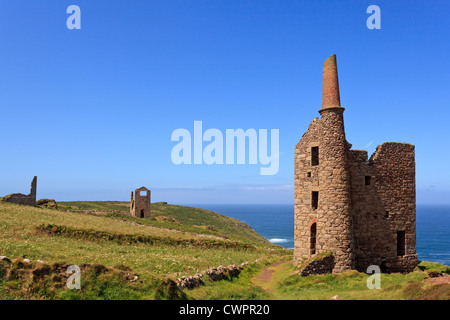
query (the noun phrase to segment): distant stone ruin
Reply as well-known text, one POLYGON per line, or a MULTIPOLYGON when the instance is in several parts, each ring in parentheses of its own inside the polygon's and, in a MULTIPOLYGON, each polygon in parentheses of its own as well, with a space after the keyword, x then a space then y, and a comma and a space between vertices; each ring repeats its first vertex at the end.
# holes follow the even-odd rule
POLYGON ((6 196, 2 198, 2 201, 19 204, 32 206, 36 206, 36 199, 37 181, 37 177, 35 176, 32 181, 31 184, 30 194, 27 195, 19 193, 11 194, 6 196))
POLYGON ((133 191, 131 191, 130 212, 131 215, 139 218, 143 218, 150 217, 151 192, 150 190, 143 186, 142 188, 136 189, 133 196, 133 191))

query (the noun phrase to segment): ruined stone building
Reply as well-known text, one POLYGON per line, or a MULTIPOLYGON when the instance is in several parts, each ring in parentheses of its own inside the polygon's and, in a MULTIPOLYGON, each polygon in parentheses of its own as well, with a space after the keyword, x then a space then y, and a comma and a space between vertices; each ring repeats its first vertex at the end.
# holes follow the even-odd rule
POLYGON ((365 273, 370 264, 379 266, 382 272, 411 272, 417 264, 416 239, 415 151, 413 145, 404 143, 383 143, 369 159, 367 151, 361 150, 352 150, 345 137, 343 113, 344 109, 340 103, 340 96, 336 58, 334 54, 323 63, 323 84, 322 107, 319 111, 321 117, 313 120, 295 148, 295 238, 294 261, 298 262, 324 252, 332 252, 334 259, 332 272, 341 272, 352 268, 365 273))
POLYGON ((3 197, 2 201, 20 204, 25 205, 36 206, 36 201, 37 181, 37 177, 35 176, 32 181, 31 183, 30 194, 27 195, 19 193, 11 194, 4 197, 3 197))
POLYGON ((136 189, 133 196, 133 191, 131 191, 130 212, 131 215, 140 218, 150 217, 151 191, 143 186, 142 188, 136 189))

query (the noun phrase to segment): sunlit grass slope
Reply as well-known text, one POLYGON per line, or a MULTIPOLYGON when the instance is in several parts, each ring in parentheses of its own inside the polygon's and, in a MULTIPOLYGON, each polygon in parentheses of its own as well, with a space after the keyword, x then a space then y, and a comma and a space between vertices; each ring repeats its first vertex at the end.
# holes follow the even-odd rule
POLYGON ((283 249, 271 244, 244 223, 206 210, 162 204, 152 204, 152 215, 175 219, 174 223, 168 219, 158 220, 134 218, 124 214, 107 212, 103 213, 70 212, 69 210, 126 210, 126 205, 121 203, 117 204, 94 202, 59 203, 60 210, 44 209, 0 202, 0 255, 11 257, 21 257, 33 260, 54 261, 65 261, 73 264, 90 263, 102 264, 106 266, 126 265, 138 272, 146 272, 156 275, 192 274, 212 266, 235 264, 254 260, 272 252, 283 249), (164 241, 160 244, 126 243, 95 237, 95 231, 118 236, 123 235, 144 237, 149 236, 164 239, 169 238, 179 240, 189 239, 205 241, 206 245, 198 246, 175 245, 167 245, 164 241), (36 228, 43 225, 62 226, 84 231, 89 230, 91 237, 77 237, 73 235, 56 235, 40 232, 36 228), (247 245, 230 248, 214 244, 229 243, 230 242, 247 245))

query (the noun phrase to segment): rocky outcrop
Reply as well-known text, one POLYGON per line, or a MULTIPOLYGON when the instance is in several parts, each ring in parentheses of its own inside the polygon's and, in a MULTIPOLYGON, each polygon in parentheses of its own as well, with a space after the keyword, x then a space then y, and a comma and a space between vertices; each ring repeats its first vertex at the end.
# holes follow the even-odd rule
POLYGON ((53 199, 41 199, 36 202, 36 206, 41 208, 58 209, 57 202, 53 199))

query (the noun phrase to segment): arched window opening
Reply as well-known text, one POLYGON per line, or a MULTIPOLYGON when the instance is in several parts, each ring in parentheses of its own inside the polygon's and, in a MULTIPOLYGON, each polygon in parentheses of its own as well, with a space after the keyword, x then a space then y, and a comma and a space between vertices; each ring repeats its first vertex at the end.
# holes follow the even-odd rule
POLYGON ((310 254, 312 255, 316 253, 316 239, 317 227, 316 223, 313 223, 310 228, 310 254))

